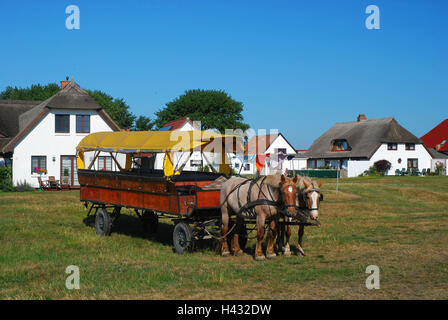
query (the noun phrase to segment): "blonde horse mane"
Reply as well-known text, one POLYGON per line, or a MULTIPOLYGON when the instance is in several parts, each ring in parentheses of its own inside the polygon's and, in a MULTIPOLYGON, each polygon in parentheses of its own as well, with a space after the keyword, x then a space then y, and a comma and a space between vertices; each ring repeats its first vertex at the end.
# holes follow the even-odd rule
POLYGON ((297 184, 299 190, 304 190, 310 188, 314 188, 319 189, 318 184, 310 178, 308 177, 302 176, 298 176, 299 178, 297 184), (308 188, 305 187, 305 182, 308 186, 308 188))
POLYGON ((270 175, 266 176, 265 183, 275 188, 279 188, 280 187, 281 179, 281 174, 272 174, 274 175, 270 175))

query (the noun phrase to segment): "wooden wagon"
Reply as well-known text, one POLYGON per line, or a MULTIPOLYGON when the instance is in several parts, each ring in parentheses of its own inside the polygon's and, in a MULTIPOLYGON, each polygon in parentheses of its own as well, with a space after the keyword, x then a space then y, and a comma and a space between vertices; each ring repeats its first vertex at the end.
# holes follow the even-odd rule
POLYGON ((192 249, 195 241, 212 237, 212 233, 220 230, 220 186, 230 172, 229 162, 226 152, 237 152, 242 150, 241 140, 235 136, 221 135, 205 131, 162 132, 148 132, 103 132, 91 134, 83 139, 77 147, 77 157, 78 177, 80 185, 80 200, 84 202, 88 210, 88 215, 94 212, 96 231, 99 235, 109 235, 114 223, 119 216, 122 208, 132 208, 143 222, 144 228, 150 232, 156 232, 160 215, 171 217, 174 221, 173 242, 176 252, 181 253, 192 249), (176 154, 187 155, 187 159, 195 150, 204 155, 208 152, 221 153, 221 163, 217 173, 210 163, 213 172, 182 171, 184 163, 174 163, 176 154), (101 154, 107 154, 116 166, 117 170, 98 170, 96 163, 101 154), (154 168, 154 164, 157 160, 157 155, 163 156, 163 170, 154 168), (87 153, 92 153, 89 159, 87 153), (86 165, 87 157, 90 163, 86 165), (122 156, 121 162, 118 155, 122 156))

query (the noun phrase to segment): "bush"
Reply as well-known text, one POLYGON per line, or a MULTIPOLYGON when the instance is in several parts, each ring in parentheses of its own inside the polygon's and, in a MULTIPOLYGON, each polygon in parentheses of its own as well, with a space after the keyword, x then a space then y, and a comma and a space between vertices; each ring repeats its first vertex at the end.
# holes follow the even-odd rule
POLYGON ((19 192, 34 191, 34 188, 30 185, 24 180, 23 181, 19 181, 15 188, 16 191, 19 192))
POLYGON ((445 173, 445 168, 443 163, 439 161, 438 161, 435 166, 435 175, 444 175, 445 173))
POLYGON ((376 167, 372 166, 370 167, 369 168, 369 169, 364 171, 364 173, 359 175, 360 176, 379 176, 380 174, 377 169, 376 167))
POLYGON ((389 161, 385 160, 379 160, 374 163, 374 167, 379 174, 381 175, 385 175, 391 168, 391 164, 389 161))
POLYGON ((14 191, 14 187, 12 181, 12 172, 11 167, 3 167, 5 168, 0 168, 0 190, 7 191, 14 191))

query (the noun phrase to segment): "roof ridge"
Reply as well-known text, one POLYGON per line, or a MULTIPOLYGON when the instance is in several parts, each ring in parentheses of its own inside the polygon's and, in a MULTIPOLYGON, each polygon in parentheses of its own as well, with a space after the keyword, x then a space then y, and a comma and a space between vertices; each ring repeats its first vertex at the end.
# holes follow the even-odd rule
POLYGON ((375 121, 386 120, 395 120, 395 118, 393 117, 386 117, 382 118, 377 118, 369 119, 360 121, 354 120, 356 121, 337 122, 334 124, 341 124, 358 123, 362 123, 375 121))

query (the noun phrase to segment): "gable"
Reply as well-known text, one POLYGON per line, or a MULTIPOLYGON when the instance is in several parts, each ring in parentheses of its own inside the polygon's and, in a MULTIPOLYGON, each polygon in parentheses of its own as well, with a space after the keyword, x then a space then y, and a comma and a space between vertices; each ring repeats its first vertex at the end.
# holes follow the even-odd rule
MULTIPOLYGON (((2 117, 2 122, 0 122, 0 131, 4 127, 8 128, 9 132, 4 132, 9 135, 10 140, 2 143, 0 151, 4 153, 14 152, 13 151, 17 143, 29 133, 41 119, 47 115, 52 109, 59 109, 85 111, 96 111, 103 119, 113 131, 119 131, 120 129, 107 113, 102 109, 100 105, 95 102, 86 91, 82 89, 75 82, 71 81, 70 83, 56 94, 45 101, 21 101, 17 102, 19 106, 14 109, 16 112, 10 114, 7 120, 2 117)), ((2 105, 0 101, 0 109, 2 105)))
POLYGON ((288 142, 284 136, 280 133, 271 143, 269 147, 267 148, 266 153, 276 153, 276 149, 281 149, 279 148, 286 149, 286 154, 296 154, 296 151, 292 145, 288 142))

